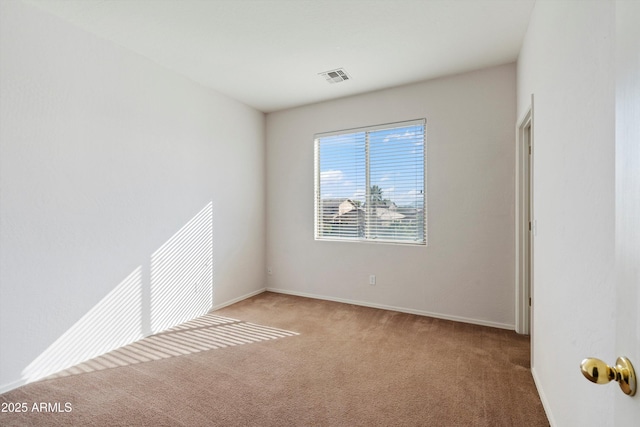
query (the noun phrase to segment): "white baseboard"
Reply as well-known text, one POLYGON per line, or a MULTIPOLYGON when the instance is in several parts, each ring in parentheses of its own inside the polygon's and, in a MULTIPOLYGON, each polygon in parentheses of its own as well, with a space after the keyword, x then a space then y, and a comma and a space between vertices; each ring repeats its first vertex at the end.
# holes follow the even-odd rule
POLYGON ((241 296, 214 306, 213 305, 209 312, 214 311, 223 308, 236 303, 254 296, 264 292, 268 289, 262 288, 257 290, 241 296))
POLYGON ((544 392, 540 385, 539 379, 537 374, 534 368, 532 366, 531 371, 537 391, 539 395, 546 415, 548 420, 551 427, 555 427, 557 425, 552 415, 548 401, 544 392))
POLYGON ((10 391, 26 384, 27 384, 27 380, 25 379, 21 379, 16 381, 15 381, 5 384, 0 385, 0 394, 2 394, 10 391))
POLYGON ((306 293, 276 288, 266 288, 266 291, 304 297, 331 301, 387 310, 419 315, 441 319, 497 328, 511 330, 515 330, 515 325, 468 318, 443 314, 401 307, 391 306, 387 305, 333 297, 306 293))

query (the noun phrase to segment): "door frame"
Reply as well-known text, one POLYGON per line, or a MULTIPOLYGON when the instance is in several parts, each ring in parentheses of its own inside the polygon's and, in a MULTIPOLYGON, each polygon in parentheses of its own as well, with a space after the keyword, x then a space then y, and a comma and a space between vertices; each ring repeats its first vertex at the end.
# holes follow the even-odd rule
POLYGON ((515 264, 516 304, 515 310, 516 316, 516 333, 532 335, 533 314, 534 310, 533 295, 533 240, 536 225, 533 216, 533 170, 533 153, 534 129, 533 124, 534 112, 533 108, 534 102, 533 95, 531 95, 531 104, 522 118, 517 125, 516 132, 515 191, 515 236, 516 260, 515 264))
MULTIPOLYGON (((615 345, 613 350, 601 348, 612 363, 618 356, 625 356, 633 363, 637 377, 640 372, 640 274, 638 267, 638 260, 640 256, 640 225, 637 218, 640 213, 640 174, 638 170, 640 159, 640 125, 637 119, 640 108, 640 29, 636 24, 640 15, 640 2, 615 1, 615 181, 615 273, 614 277, 615 315, 615 345)), ((611 408, 612 420, 615 426, 637 425, 640 412, 639 390, 633 398, 615 390, 612 405, 608 402, 602 402, 611 408)))

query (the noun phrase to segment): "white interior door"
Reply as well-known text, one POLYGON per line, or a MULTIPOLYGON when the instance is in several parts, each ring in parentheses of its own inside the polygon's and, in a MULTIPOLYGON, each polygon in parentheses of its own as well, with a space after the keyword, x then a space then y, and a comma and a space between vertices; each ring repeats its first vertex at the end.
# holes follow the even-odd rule
MULTIPOLYGON (((616 5, 616 143, 616 291, 617 295, 616 340, 616 357, 625 355, 634 365, 636 374, 640 373, 640 192, 640 25, 640 2, 628 0, 617 0, 616 5)), ((612 417, 616 426, 640 426, 640 391, 633 397, 616 392, 612 417)))

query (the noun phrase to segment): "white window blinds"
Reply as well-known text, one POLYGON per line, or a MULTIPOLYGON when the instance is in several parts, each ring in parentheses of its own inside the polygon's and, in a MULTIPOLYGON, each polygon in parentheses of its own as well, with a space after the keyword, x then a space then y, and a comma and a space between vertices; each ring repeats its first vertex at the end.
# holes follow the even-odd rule
POLYGON ((425 148, 425 119, 336 132, 315 135, 315 238, 321 240, 352 240, 426 245, 425 148))

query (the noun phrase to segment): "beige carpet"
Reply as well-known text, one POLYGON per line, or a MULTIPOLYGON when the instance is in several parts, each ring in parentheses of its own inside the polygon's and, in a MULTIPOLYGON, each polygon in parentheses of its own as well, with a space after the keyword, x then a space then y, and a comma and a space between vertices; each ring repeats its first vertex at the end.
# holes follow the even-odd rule
POLYGON ((400 313, 267 292, 61 373, 54 378, 27 385, 0 396, 0 403, 27 403, 28 413, 0 413, 0 426, 138 426, 549 426, 529 370, 529 340, 513 332, 400 313), (34 402, 38 408, 42 402, 51 412, 33 411, 34 402))

